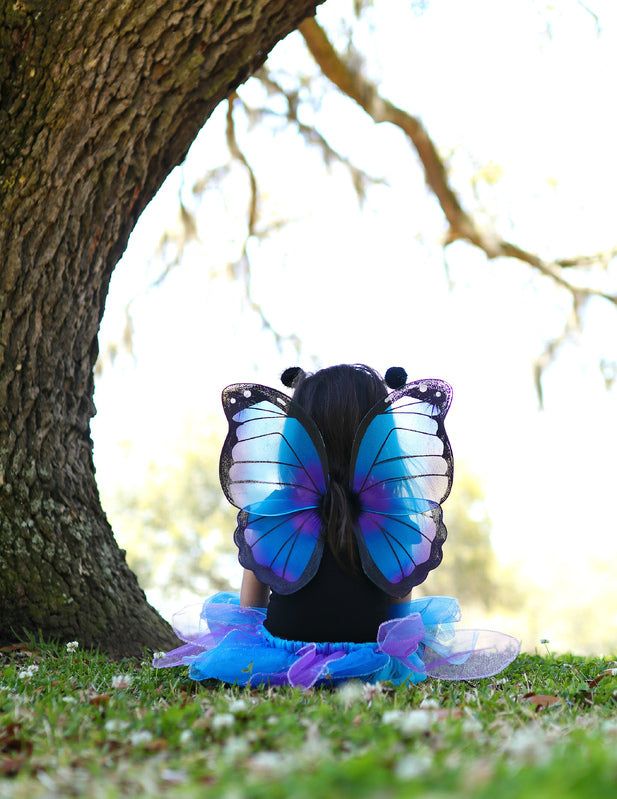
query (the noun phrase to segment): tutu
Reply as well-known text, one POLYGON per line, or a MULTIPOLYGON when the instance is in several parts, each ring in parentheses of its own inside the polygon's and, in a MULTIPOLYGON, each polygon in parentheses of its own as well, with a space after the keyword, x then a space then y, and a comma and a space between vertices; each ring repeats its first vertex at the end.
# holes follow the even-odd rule
MULTIPOLYGON (((352 620, 368 621, 370 609, 376 610, 375 620, 383 617, 386 597, 405 598, 441 561, 446 532, 441 507, 452 485, 452 451, 443 425, 452 397, 452 388, 442 380, 420 380, 398 387, 387 396, 380 377, 366 366, 341 366, 320 372, 325 383, 316 382, 315 391, 328 406, 313 418, 306 407, 272 388, 248 383, 226 387, 222 398, 229 429, 220 458, 220 482, 226 497, 240 511, 234 536, 243 568, 254 575, 259 590, 244 592, 256 601, 271 588, 280 608, 286 596, 304 590, 302 613, 288 605, 290 624, 277 625, 275 604, 270 617, 274 629, 325 638, 342 635, 364 638, 367 632, 352 632, 352 620), (341 523, 335 547, 346 545, 352 536, 370 592, 362 582, 343 588, 342 571, 331 568, 339 556, 331 549, 329 522, 341 523), (320 625, 331 606, 329 588, 339 584, 341 626, 320 625), (338 422, 355 396, 357 416, 354 435, 338 422), (328 450, 317 422, 324 412, 334 428, 328 450), (330 472, 329 455, 350 451, 349 464, 335 462, 336 480, 330 472), (303 626, 298 620, 313 613, 316 625, 303 626), (337 496, 353 525, 340 510, 332 510, 337 496), (328 380, 340 388, 328 395, 328 380), (340 482, 342 471, 348 470, 345 486, 340 482)), ((173 617, 174 630, 185 645, 154 659, 154 667, 189 665, 189 676, 197 680, 214 679, 241 686, 334 686, 354 678, 367 682, 416 683, 430 677, 467 680, 493 676, 514 660, 519 650, 519 641, 499 632, 458 628, 460 612, 457 600, 447 597, 426 597, 389 605, 389 619, 380 624, 375 641, 326 643, 284 639, 273 635, 263 626, 268 612, 263 608, 241 607, 238 593, 218 593, 198 608, 189 608, 173 617)))
POLYGON ((354 678, 369 683, 385 681, 398 685, 405 682, 418 683, 428 676, 453 680, 469 680, 492 676, 507 666, 517 656, 520 646, 516 639, 500 632, 458 628, 460 613, 458 601, 449 597, 426 597, 391 606, 392 613, 398 616, 380 624, 376 641, 365 643, 318 643, 288 640, 272 636, 264 626, 266 609, 241 607, 238 593, 217 593, 201 606, 190 606, 173 617, 173 628, 184 645, 154 659, 155 668, 189 665, 189 677, 197 680, 214 679, 241 686, 296 686, 307 689, 313 686, 333 686, 354 678))

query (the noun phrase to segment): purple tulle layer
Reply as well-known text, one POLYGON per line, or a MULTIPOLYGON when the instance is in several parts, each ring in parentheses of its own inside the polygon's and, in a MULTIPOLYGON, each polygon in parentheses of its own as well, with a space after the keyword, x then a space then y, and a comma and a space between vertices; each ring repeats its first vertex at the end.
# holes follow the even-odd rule
POLYGON ((218 593, 199 606, 190 606, 173 617, 173 626, 177 635, 186 644, 154 659, 156 668, 189 665, 189 676, 197 680, 217 679, 230 684, 245 685, 287 685, 309 688, 315 685, 335 685, 355 678, 367 682, 390 681, 395 684, 423 681, 427 676, 453 680, 468 680, 492 676, 507 666, 517 656, 520 646, 518 640, 500 632, 457 628, 460 612, 457 600, 447 597, 429 597, 417 599, 405 604, 406 615, 380 624, 376 643, 315 643, 280 639, 270 634, 263 625, 266 614, 265 608, 241 608, 238 593, 218 593))

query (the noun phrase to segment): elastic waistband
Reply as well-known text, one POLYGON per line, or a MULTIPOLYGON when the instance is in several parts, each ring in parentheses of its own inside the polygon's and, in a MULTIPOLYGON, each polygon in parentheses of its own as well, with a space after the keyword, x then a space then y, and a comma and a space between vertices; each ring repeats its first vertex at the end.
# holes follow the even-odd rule
POLYGON ((296 653, 305 646, 310 645, 315 646, 318 653, 323 654, 329 654, 342 651, 346 653, 358 650, 374 649, 378 646, 376 642, 355 643, 356 642, 312 642, 284 639, 273 635, 263 625, 262 630, 265 639, 275 647, 294 653, 296 653))

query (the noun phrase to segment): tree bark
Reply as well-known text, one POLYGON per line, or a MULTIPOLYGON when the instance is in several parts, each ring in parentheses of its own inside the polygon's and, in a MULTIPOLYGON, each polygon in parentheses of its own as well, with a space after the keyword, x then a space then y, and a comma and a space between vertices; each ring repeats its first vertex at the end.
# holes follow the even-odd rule
POLYGON ((101 647, 120 654, 137 654, 142 647, 165 648, 176 641, 171 630, 147 602, 115 541, 100 503, 93 467, 90 420, 93 415, 93 369, 98 350, 97 337, 110 278, 137 218, 173 167, 178 164, 216 105, 262 64, 271 48, 316 8, 317 0, 59 0, 0 0, 0 639, 13 640, 27 632, 101 647))

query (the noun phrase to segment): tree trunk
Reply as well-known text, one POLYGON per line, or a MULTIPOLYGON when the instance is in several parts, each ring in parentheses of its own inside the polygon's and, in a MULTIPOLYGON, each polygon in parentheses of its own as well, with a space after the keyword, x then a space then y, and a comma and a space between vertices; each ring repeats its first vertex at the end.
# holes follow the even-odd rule
POLYGON ((163 648, 175 642, 171 629, 149 605, 117 546, 101 506, 94 476, 90 422, 93 413, 93 369, 97 354, 97 337, 110 277, 138 217, 172 168, 181 162, 195 136, 216 105, 263 63, 270 49, 316 7, 317 0, 71 0, 0 0, 0 640, 14 640, 26 631, 102 647, 119 654, 136 654, 142 647, 163 648))

